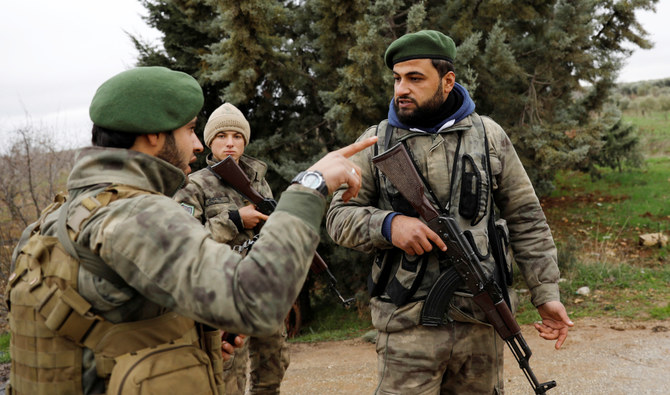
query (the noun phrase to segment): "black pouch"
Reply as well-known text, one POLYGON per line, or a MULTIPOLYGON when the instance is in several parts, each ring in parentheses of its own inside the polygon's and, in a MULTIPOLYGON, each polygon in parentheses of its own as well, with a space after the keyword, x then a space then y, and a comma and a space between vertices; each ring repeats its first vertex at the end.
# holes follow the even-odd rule
MULTIPOLYGON (((496 259, 496 263, 502 272, 506 285, 511 286, 513 282, 513 267, 509 249, 510 241, 505 219, 499 219, 495 221, 493 228, 492 236, 495 240, 491 239, 491 245, 496 259)), ((489 224, 489 231, 491 231, 491 227, 489 224)))
POLYGON ((460 193, 460 197, 458 205, 459 215, 464 218, 471 220, 472 225, 479 223, 486 213, 488 200, 488 179, 485 172, 478 168, 474 159, 469 155, 465 154, 462 158, 462 169, 460 193))
POLYGON ((427 265, 427 254, 421 255, 409 255, 403 252, 402 257, 394 276, 389 283, 386 289, 387 294, 393 303, 397 306, 401 306, 408 303, 415 293, 422 281, 427 265))
POLYGON ((382 295, 388 282, 390 271, 390 256, 392 255, 393 249, 389 250, 381 250, 376 253, 368 279, 367 284, 370 297, 376 297, 382 295))

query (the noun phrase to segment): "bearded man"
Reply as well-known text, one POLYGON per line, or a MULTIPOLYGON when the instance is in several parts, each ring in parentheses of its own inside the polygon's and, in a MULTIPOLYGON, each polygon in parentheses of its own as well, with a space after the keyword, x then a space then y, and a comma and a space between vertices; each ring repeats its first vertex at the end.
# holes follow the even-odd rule
POLYGON ((448 261, 440 258, 439 250, 446 250, 445 242, 422 221, 406 199, 373 165, 371 158, 397 144, 404 144, 418 171, 434 208, 443 215, 453 217, 464 231, 486 274, 495 278, 502 288, 510 269, 496 264, 490 245, 489 226, 495 203, 507 225, 499 223, 508 236, 517 264, 527 283, 531 298, 543 321, 535 326, 543 338, 557 340, 556 349, 562 345, 572 324, 559 298, 557 254, 550 229, 530 181, 505 131, 492 120, 474 113, 475 104, 464 87, 455 82, 454 60, 456 49, 452 39, 438 31, 426 30, 401 36, 388 47, 384 59, 394 78, 394 96, 389 106, 388 119, 367 129, 359 140, 378 135, 377 144, 353 156, 352 160, 362 170, 362 187, 357 197, 348 201, 343 200, 344 188, 334 194, 327 216, 327 230, 338 244, 376 255, 368 282, 371 299, 372 322, 378 331, 377 346, 379 383, 375 394, 503 394, 503 343, 465 286, 457 289, 439 326, 423 326, 420 317, 426 299, 439 276, 451 267, 448 261))

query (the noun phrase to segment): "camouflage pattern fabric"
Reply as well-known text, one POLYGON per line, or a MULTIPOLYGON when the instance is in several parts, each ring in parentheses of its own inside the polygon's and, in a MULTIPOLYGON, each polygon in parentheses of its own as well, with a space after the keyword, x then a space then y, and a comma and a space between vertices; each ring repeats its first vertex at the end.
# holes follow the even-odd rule
MULTIPOLYGON (((187 185, 175 194, 174 199, 181 204, 185 210, 202 223, 216 241, 227 244, 231 246, 240 245, 254 236, 254 230, 250 229, 239 230, 229 216, 231 212, 251 203, 233 188, 223 184, 208 168, 204 168, 191 174, 187 185)), ((267 164, 243 154, 239 162, 240 167, 250 179, 253 188, 265 197, 272 198, 272 192, 264 177, 267 170, 267 164)), ((207 165, 213 165, 217 163, 210 154, 207 159, 207 165)))
MULTIPOLYGON (((230 217, 230 213, 251 203, 233 188, 224 184, 208 169, 204 168, 190 175, 188 184, 173 197, 177 202, 203 224, 217 242, 226 243, 231 246, 240 245, 254 236, 254 231, 250 229, 239 230, 230 217)), ((224 370, 226 395, 241 395, 245 393, 248 366, 250 358, 249 373, 250 380, 249 384, 250 394, 278 394, 281 382, 289 363, 288 347, 285 341, 286 333, 283 327, 279 331, 269 337, 248 337, 243 347, 235 350, 232 360, 227 363, 224 370)), ((240 157, 239 165, 251 181, 252 187, 265 197, 272 198, 272 192, 264 177, 267 170, 266 164, 254 158, 244 155, 240 157)), ((206 159, 209 166, 216 164, 211 155, 206 159)))
POLYGON ((379 385, 374 393, 380 395, 393 394, 414 395, 445 394, 464 395, 503 394, 503 362, 504 342, 491 326, 454 321, 443 327, 416 326, 399 332, 378 332, 376 347, 378 355, 378 371, 379 385))
MULTIPOLYGON (((79 293, 105 318, 115 323, 153 318, 168 310, 207 324, 235 332, 264 336, 272 335, 283 323, 306 278, 319 238, 318 230, 325 204, 323 197, 316 191, 296 185, 289 187, 283 194, 271 219, 267 221, 253 250, 243 257, 224 244, 216 242, 205 228, 170 198, 187 181, 181 170, 160 159, 130 150, 92 147, 82 150, 68 180, 68 189, 73 208, 85 197, 94 194, 102 185, 119 184, 161 193, 118 200, 99 210, 83 225, 76 241, 99 255, 129 285, 119 288, 81 268, 79 274, 79 293)), ((90 382, 96 380, 94 360, 85 357, 84 388, 94 387, 90 382)), ((58 209, 47 218, 42 228, 42 234, 54 235, 58 209)))
POLYGON ((251 337, 249 344, 250 376, 250 380, 248 394, 257 395, 275 395, 280 393, 280 388, 281 382, 288 367, 290 362, 290 355, 288 346, 286 329, 283 325, 281 329, 275 336, 261 337, 251 337))
POLYGON ((264 337, 248 337, 243 347, 235 350, 233 358, 224 364, 225 395, 241 395, 245 394, 258 395, 275 395, 280 393, 281 382, 288 367, 290 360, 289 348, 286 340, 287 334, 284 326, 275 335, 264 337), (247 386, 247 375, 249 378, 247 386))
MULTIPOLYGON (((540 204, 528 177, 508 137, 500 126, 490 119, 482 116, 489 143, 489 154, 491 163, 493 198, 508 226, 514 258, 530 290, 532 301, 536 306, 552 300, 559 300, 558 282, 559 276, 555 245, 540 204)), ((327 231, 334 241, 340 245, 380 256, 394 247, 382 234, 382 224, 387 215, 394 211, 390 198, 398 193, 380 178, 371 161, 375 151, 371 147, 351 157, 362 171, 362 186, 358 196, 345 203, 341 200, 342 188, 335 193, 327 214, 327 231)), ((390 148, 399 140, 406 139, 418 169, 428 182, 440 203, 453 202, 448 210, 459 222, 462 228, 471 232, 474 243, 485 258, 488 251, 488 239, 485 216, 475 225, 460 218, 458 203, 460 181, 455 183, 454 192, 450 190, 454 164, 460 134, 466 142, 467 136, 475 133, 474 122, 478 116, 474 113, 437 134, 419 133, 393 128, 390 148)), ((373 324, 384 338, 381 347, 390 335, 389 350, 379 357, 382 362, 396 352, 407 353, 397 359, 397 368, 404 364, 403 369, 422 369, 424 339, 416 337, 416 333, 426 329, 420 327, 420 317, 423 301, 442 269, 435 252, 427 254, 428 263, 413 298, 403 305, 392 304, 387 289, 383 294, 370 300, 373 324)), ((455 344, 467 344, 469 334, 491 329, 477 318, 482 313, 466 293, 454 298, 451 307, 444 321, 447 325, 436 328, 436 332, 452 330, 450 334, 439 335, 455 344), (469 330, 455 331, 456 325, 449 320, 468 324, 469 330), (463 305, 456 308, 454 303, 463 305)), ((380 366, 382 384, 380 393, 412 393, 411 384, 402 385, 404 379, 395 377, 394 366, 380 366)), ((431 361, 436 377, 442 377, 449 362, 449 352, 429 356, 447 359, 431 361)), ((482 363, 484 370, 497 370, 492 357, 474 357, 473 362, 482 363)), ((384 121, 378 126, 369 127, 360 139, 384 132, 386 125, 384 121)), ((391 254, 391 273, 395 273, 403 253, 391 254)), ((493 258, 489 256, 481 262, 488 274, 493 270, 493 258)), ((477 164, 481 153, 468 151, 462 146, 459 155, 469 154, 477 164)), ((429 386, 425 393, 439 393, 439 379, 429 386)), ((490 393, 494 391, 493 386, 477 393, 490 393)), ((477 148, 476 141, 471 141, 469 146, 477 148)), ((456 383, 459 379, 450 377, 449 381, 456 383)), ((484 144, 482 140, 479 150, 483 152, 484 144)), ((427 346, 425 350, 432 350, 433 346, 427 346)), ((467 393, 459 390, 452 393, 467 393)))
POLYGON ((247 338, 241 348, 236 348, 230 360, 226 361, 224 364, 224 369, 223 373, 225 393, 227 395, 244 395, 245 393, 247 382, 247 373, 249 358, 249 338, 247 338))

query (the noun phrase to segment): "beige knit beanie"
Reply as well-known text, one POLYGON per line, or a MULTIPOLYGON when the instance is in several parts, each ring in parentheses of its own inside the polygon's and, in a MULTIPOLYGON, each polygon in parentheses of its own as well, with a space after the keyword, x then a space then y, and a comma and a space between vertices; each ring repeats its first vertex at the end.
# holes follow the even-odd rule
POLYGON ((222 131, 234 131, 239 132, 244 136, 245 142, 245 146, 249 143, 250 137, 250 125, 240 110, 230 103, 224 103, 211 114, 205 126, 204 133, 204 138, 206 146, 209 147, 216 134, 222 131))

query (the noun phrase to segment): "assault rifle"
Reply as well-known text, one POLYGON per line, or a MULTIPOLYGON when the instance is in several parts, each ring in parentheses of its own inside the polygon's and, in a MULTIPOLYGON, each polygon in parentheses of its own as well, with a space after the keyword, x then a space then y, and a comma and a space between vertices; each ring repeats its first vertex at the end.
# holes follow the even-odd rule
POLYGON ((424 185, 402 141, 389 150, 372 158, 372 162, 380 170, 411 205, 430 228, 440 236, 447 246, 447 251, 442 253, 441 259, 446 259, 450 264, 450 268, 442 273, 430 291, 423 308, 421 320, 423 325, 436 326, 442 322, 442 317, 447 310, 449 301, 456 288, 464 283, 473 296, 473 300, 484 312, 489 322, 509 347, 536 394, 543 394, 557 385, 554 380, 540 384, 530 367, 529 362, 532 353, 521 333, 520 328, 504 299, 501 290, 492 277, 486 276, 476 255, 455 219, 440 214, 431 204, 424 194, 424 185))
MULTIPOLYGON (((221 181, 231 186, 255 205, 257 210, 265 215, 269 215, 275 210, 277 203, 274 199, 264 197, 252 187, 251 182, 247 176, 232 157, 228 156, 227 158, 207 168, 221 180, 221 181)), ((337 280, 330 270, 327 264, 316 251, 310 268, 312 272, 317 275, 325 272, 327 276, 329 287, 337 296, 346 309, 355 301, 355 298, 344 299, 340 292, 336 289, 337 280)), ((253 244, 252 240, 243 247, 249 249, 253 244)))

